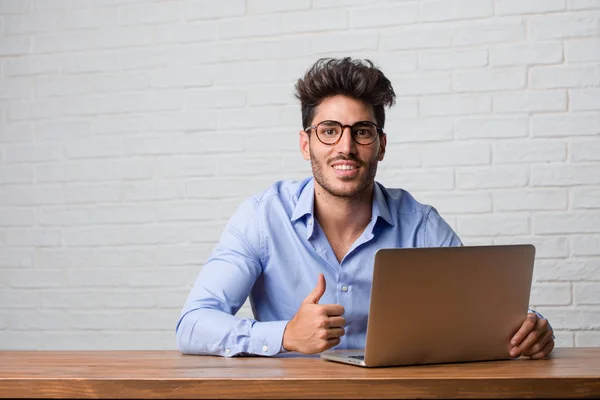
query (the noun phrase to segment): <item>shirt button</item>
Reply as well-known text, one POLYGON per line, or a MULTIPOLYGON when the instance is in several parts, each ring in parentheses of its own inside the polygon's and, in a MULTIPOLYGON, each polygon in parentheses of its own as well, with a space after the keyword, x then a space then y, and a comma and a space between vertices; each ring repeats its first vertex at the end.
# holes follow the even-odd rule
POLYGON ((263 352, 268 352, 268 346, 266 345, 264 345, 262 349, 263 349, 263 352))
POLYGON ((348 286, 346 285, 342 285, 341 289, 343 292, 347 292, 348 290, 348 286))
POLYGON ((232 351, 228 348, 226 348, 225 351, 226 354, 230 354, 231 352, 232 351))

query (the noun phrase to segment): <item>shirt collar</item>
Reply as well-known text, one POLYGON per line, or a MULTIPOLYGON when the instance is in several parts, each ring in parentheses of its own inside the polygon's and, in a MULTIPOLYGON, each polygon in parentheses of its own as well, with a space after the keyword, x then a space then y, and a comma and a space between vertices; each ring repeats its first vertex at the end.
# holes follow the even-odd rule
MULTIPOLYGON (((312 220, 314 216, 314 178, 308 178, 299 185, 295 195, 298 199, 290 220, 293 222, 306 215, 310 215, 312 220)), ((379 183, 375 182, 372 209, 372 220, 380 217, 393 227, 395 224, 387 203, 384 191, 385 190, 379 183)))

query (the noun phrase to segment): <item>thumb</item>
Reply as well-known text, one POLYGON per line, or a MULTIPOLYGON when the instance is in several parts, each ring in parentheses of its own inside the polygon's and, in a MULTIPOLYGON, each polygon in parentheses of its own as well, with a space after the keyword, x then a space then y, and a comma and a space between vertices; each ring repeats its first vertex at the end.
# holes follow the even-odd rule
POLYGON ((305 298, 304 303, 308 303, 317 304, 325 292, 326 288, 326 282, 323 274, 320 273, 319 276, 317 285, 309 295, 305 298))

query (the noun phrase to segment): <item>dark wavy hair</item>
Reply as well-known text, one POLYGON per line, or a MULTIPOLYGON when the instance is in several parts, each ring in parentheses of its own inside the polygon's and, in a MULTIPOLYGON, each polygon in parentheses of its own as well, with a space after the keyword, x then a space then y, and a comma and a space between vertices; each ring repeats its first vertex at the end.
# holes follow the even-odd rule
POLYGON ((296 92, 295 96, 301 101, 301 107, 303 128, 309 127, 314 117, 315 109, 324 99, 337 95, 343 95, 363 101, 373 107, 376 123, 383 128, 385 123, 385 112, 384 107, 391 107, 395 102, 395 94, 390 81, 370 60, 362 60, 346 57, 341 59, 329 58, 322 58, 318 60, 308 69, 303 78, 299 79, 295 86, 296 92))

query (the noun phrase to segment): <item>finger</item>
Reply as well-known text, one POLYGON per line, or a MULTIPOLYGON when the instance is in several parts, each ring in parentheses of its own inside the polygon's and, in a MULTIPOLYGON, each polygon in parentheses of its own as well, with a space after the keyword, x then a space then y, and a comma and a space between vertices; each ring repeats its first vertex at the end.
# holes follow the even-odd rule
POLYGON ((322 305, 324 311, 327 316, 331 317, 335 317, 343 315, 345 311, 344 307, 338 304, 325 304, 327 305, 322 305))
POLYGON ((534 328, 537 322, 537 315, 533 313, 528 313, 527 317, 523 323, 520 328, 511 340, 511 346, 515 347, 519 346, 521 343, 529 334, 534 328))
POLYGON ((511 355, 517 353, 520 355, 526 352, 548 332, 547 322, 545 319, 537 318, 536 324, 533 330, 530 331, 526 338, 522 341, 520 345, 514 347, 511 351, 511 355))
POLYGON ((336 316, 328 318, 328 328, 337 328, 344 327, 346 324, 346 319, 342 317, 336 316))
POLYGON ((306 303, 318 304, 318 303, 325 292, 326 288, 326 282, 323 274, 320 273, 318 279, 317 285, 309 295, 305 298, 303 302, 306 303))
POLYGON ((345 333, 345 329, 343 328, 332 328, 327 330, 327 339, 338 338, 344 335, 345 333))
POLYGON ((531 359, 540 359, 550 355, 555 345, 555 343, 553 339, 551 339, 544 347, 542 350, 530 356, 531 359))
POLYGON ((552 338, 552 332, 551 330, 547 330, 538 341, 528 348, 523 350, 523 355, 528 356, 530 356, 541 351, 552 338))
POLYGON ((327 341, 323 350, 326 350, 333 347, 338 345, 341 341, 342 340, 338 337, 333 338, 327 339, 327 341))

